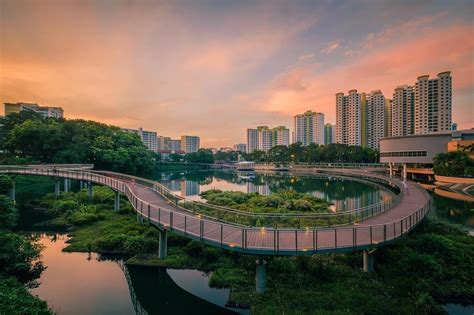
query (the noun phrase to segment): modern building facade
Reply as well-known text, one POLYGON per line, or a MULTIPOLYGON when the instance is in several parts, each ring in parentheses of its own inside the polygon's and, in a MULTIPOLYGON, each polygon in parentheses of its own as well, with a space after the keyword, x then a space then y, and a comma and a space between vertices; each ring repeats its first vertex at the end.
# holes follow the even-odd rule
POLYGON ((162 136, 158 136, 157 151, 160 152, 170 152, 171 150, 171 138, 169 137, 162 136))
POLYGON ((171 139, 170 142, 170 147, 171 153, 180 153, 181 151, 181 140, 177 139, 171 139))
POLYGON ((311 144, 309 143, 323 144, 325 143, 324 138, 324 114, 308 110, 305 113, 294 116, 294 125, 293 142, 300 142, 304 146, 311 144))
POLYGON ((137 129, 122 128, 124 131, 137 134, 141 137, 140 138, 144 144, 150 151, 157 152, 158 148, 158 137, 156 132, 152 131, 147 131, 140 127, 141 128, 137 129))
POLYGON ((247 129, 247 142, 246 149, 247 153, 250 153, 258 149, 258 134, 257 129, 247 129))
POLYGON ((419 135, 413 135, 385 138, 380 141, 380 163, 396 163, 419 164, 432 164, 435 156, 440 153, 445 153, 449 151, 454 151, 458 150, 459 146, 466 146, 474 143, 474 129, 469 130, 453 131, 448 131, 419 135))
POLYGON ((259 126, 255 129, 247 129, 247 139, 246 152, 250 153, 256 150, 267 152, 273 147, 277 145, 283 145, 288 146, 290 141, 290 134, 289 129, 283 126, 279 126, 271 129, 267 126, 259 126))
POLYGON ((324 125, 324 144, 331 144, 335 142, 335 128, 332 124, 328 123, 324 125))
POLYGON ((414 87, 406 85, 403 85, 396 88, 393 93, 393 99, 391 103, 390 110, 390 134, 387 136, 393 136, 393 137, 409 135, 413 134, 414 130, 414 106, 415 100, 414 87))
POLYGON ((364 146, 374 149, 378 149, 380 139, 384 138, 386 130, 386 101, 384 96, 380 90, 375 90, 377 91, 373 91, 366 96, 365 111, 365 115, 363 125, 365 131, 363 131, 364 136, 365 140, 364 146))
POLYGON ((415 95, 414 116, 414 134, 424 134, 438 132, 449 131, 451 127, 452 121, 451 110, 452 112, 452 80, 450 71, 439 73, 436 79, 429 79, 428 74, 418 77, 414 90, 415 95))
POLYGON ((243 153, 247 151, 246 148, 247 148, 246 144, 242 143, 238 144, 235 144, 233 147, 233 149, 234 151, 243 152, 243 153))
POLYGON ((200 147, 200 138, 196 136, 195 136, 183 135, 185 136, 181 136, 181 151, 182 151, 187 154, 188 153, 193 153, 198 151, 200 147))
POLYGON ((347 96, 342 93, 336 94, 336 143, 351 145, 362 145, 362 103, 365 102, 365 93, 358 93, 357 90, 350 90, 347 96))
POLYGON ((39 106, 38 104, 32 103, 4 103, 5 115, 6 116, 12 113, 18 113, 22 111, 31 111, 39 114, 46 118, 50 117, 57 118, 63 118, 64 112, 61 107, 39 106))
POLYGON ((290 142, 290 133, 289 129, 284 126, 279 126, 272 129, 272 147, 278 145, 289 146, 290 142))

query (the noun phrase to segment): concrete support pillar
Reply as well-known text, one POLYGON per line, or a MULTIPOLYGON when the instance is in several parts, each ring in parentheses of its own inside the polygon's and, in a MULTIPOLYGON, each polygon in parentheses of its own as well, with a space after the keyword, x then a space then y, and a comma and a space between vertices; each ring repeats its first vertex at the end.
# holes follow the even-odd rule
POLYGON ((114 209, 115 211, 119 211, 120 209, 120 195, 118 191, 115 192, 114 201, 114 209))
POLYGON ((406 163, 403 164, 403 168, 402 175, 403 181, 406 181, 407 177, 407 167, 406 163))
POLYGON ((64 181, 64 192, 69 192, 69 179, 65 178, 64 181))
POLYGON ((12 184, 10 191, 10 197, 12 200, 14 205, 15 203, 16 205, 16 183, 15 178, 12 178, 11 184, 12 184))
POLYGON ((364 272, 373 272, 374 270, 374 262, 373 251, 364 250, 363 253, 363 268, 364 272))
POLYGON ((82 190, 84 187, 84 183, 82 180, 79 182, 80 186, 80 190, 82 190))
POLYGON ((256 291, 258 294, 262 294, 266 292, 266 266, 267 262, 263 259, 259 257, 256 261, 256 291))
POLYGON ((89 182, 88 185, 88 196, 91 201, 93 197, 93 187, 92 182, 89 182))
POLYGON ((60 193, 60 182, 57 178, 55 181, 55 196, 58 197, 59 197, 60 193))
POLYGON ((392 178, 393 176, 393 163, 391 162, 389 162, 389 177, 392 178))
POLYGON ((166 258, 167 256, 167 231, 165 230, 160 230, 159 235, 159 258, 162 259, 166 258))

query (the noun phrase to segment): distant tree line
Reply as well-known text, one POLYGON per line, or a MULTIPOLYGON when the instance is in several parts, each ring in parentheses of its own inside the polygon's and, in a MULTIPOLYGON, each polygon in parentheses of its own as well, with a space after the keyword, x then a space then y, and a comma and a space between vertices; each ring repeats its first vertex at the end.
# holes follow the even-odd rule
POLYGON ((0 147, 3 152, 0 162, 4 164, 29 163, 93 163, 95 168, 137 174, 141 174, 153 171, 158 157, 155 153, 148 150, 142 142, 138 135, 123 131, 119 128, 96 122, 77 119, 73 120, 50 118, 45 118, 33 112, 21 111, 23 112, 10 114, 0 121, 0 147))

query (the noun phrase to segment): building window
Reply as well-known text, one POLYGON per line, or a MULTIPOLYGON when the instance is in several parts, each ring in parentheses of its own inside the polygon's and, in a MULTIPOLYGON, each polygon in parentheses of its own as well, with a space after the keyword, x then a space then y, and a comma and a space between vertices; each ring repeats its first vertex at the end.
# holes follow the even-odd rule
POLYGON ((423 157, 427 156, 427 151, 396 151, 394 152, 382 152, 380 153, 380 157, 423 157))

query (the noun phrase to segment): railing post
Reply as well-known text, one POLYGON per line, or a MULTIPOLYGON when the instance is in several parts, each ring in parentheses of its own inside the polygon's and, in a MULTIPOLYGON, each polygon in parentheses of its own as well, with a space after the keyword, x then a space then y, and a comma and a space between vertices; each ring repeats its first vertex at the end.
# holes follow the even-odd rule
POLYGON ((384 232, 383 230, 384 236, 384 245, 386 242, 386 234, 387 228, 385 227, 387 227, 385 223, 383 227, 384 227, 384 232))
POLYGON ((372 226, 370 226, 370 245, 374 244, 373 243, 372 230, 372 226))
POLYGON ((220 224, 220 244, 222 248, 223 242, 223 224, 220 224))

